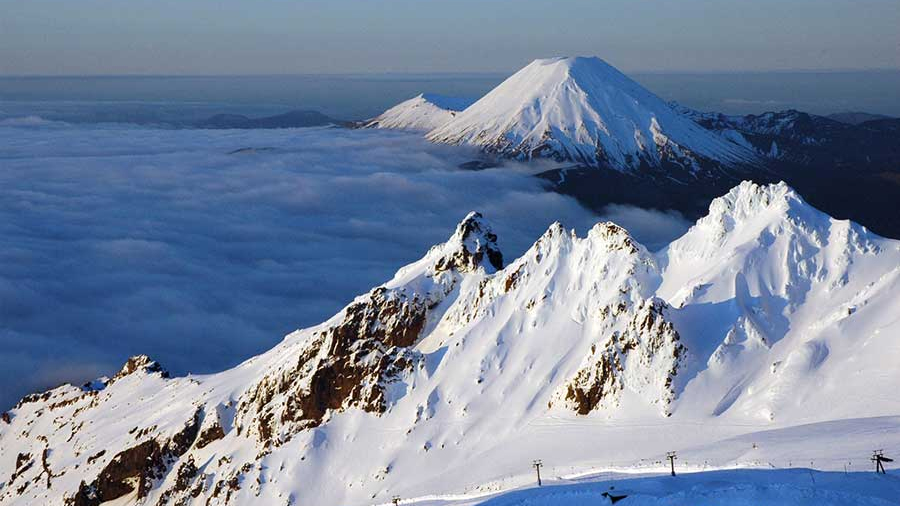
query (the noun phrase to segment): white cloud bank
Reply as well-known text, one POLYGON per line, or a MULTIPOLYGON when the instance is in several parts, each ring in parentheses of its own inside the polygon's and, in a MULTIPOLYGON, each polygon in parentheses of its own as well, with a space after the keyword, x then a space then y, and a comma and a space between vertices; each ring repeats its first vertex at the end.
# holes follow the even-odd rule
MULTIPOLYGON (((175 373, 221 370, 270 347, 290 330, 323 321, 358 294, 389 278, 397 268, 420 257, 430 245, 445 240, 468 210, 480 210, 494 225, 508 260, 520 255, 555 219, 582 232, 599 219, 571 199, 543 189, 539 180, 519 170, 497 169, 473 172, 456 168, 475 154, 464 149, 429 144, 415 135, 387 131, 327 129, 225 131, 171 130, 117 126, 43 126, 33 121, 0 127, 0 313, 0 410, 10 406, 24 393, 66 381, 81 381, 114 371, 130 354, 148 353, 175 373)), ((613 207, 608 214, 633 227, 649 223, 636 237, 648 241, 660 226, 668 233, 677 217, 613 207)))

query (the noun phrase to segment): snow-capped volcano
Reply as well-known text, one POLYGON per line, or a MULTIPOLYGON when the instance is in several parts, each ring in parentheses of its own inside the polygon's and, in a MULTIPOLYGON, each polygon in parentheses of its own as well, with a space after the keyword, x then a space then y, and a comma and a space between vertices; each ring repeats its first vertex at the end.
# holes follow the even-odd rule
MULTIPOLYGON (((559 474, 606 468, 632 470, 672 446, 723 467, 778 458, 807 437, 834 434, 816 422, 897 414, 900 348, 900 242, 882 238, 851 222, 835 220, 815 209, 784 184, 763 186, 746 182, 711 203, 708 215, 663 251, 654 255, 614 223, 598 223, 583 238, 555 223, 521 257, 505 264, 497 237, 481 214, 469 213, 448 239, 322 324, 292 333, 273 349, 222 373, 171 379, 150 358, 133 357, 116 376, 80 388, 68 385, 27 397, 0 419, 0 504, 177 504, 181 505, 304 504, 385 505, 395 493, 405 498, 439 498, 521 485, 529 478, 531 458, 557 463, 559 474), (790 437, 773 437, 771 430, 788 430, 790 437)), ((858 437, 814 448, 819 466, 839 470, 856 451, 864 458, 875 445, 900 447, 898 418, 843 421, 858 437)))
POLYGON ((467 99, 431 94, 420 94, 393 107, 365 123, 365 127, 410 130, 429 131, 448 122, 473 102, 467 99))
POLYGON ((451 120, 428 133, 427 138, 435 142, 458 144, 473 144, 503 155, 524 159, 547 157, 589 165, 610 167, 620 170, 638 169, 642 166, 658 167, 668 162, 694 169, 700 160, 709 160, 725 165, 736 165, 753 162, 756 156, 750 151, 728 142, 716 133, 705 129, 677 112, 668 104, 599 58, 568 57, 536 60, 519 71, 451 120))

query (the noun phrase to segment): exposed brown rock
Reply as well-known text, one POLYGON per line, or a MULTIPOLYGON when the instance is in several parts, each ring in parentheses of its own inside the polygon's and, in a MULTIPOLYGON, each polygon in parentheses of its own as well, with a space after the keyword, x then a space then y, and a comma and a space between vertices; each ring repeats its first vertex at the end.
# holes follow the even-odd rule
POLYGON ((99 476, 90 485, 82 481, 77 492, 65 502, 67 506, 97 506, 103 502, 115 499, 134 491, 134 486, 128 482, 136 478, 138 489, 138 497, 145 497, 149 489, 149 483, 155 475, 156 468, 161 464, 160 449, 159 444, 154 440, 148 440, 136 446, 123 451, 116 455, 101 472, 99 476))
POLYGON ((96 391, 86 391, 79 395, 75 395, 67 399, 57 402, 50 404, 49 407, 50 411, 66 407, 73 404, 86 397, 95 396, 99 393, 96 391))
POLYGON ((174 491, 179 492, 187 490, 193 478, 197 476, 198 470, 192 457, 191 457, 179 467, 176 476, 174 491))
POLYGON ((516 287, 526 264, 522 264, 518 269, 511 273, 507 276, 504 282, 504 292, 507 293, 516 287))
POLYGON ((371 291, 366 298, 347 307, 342 322, 319 333, 299 357, 295 367, 280 374, 266 377, 241 400, 238 409, 241 413, 256 412, 254 423, 260 440, 277 444, 276 427, 291 425, 291 433, 321 424, 328 411, 352 407, 380 413, 385 410, 384 385, 398 378, 403 371, 411 370, 419 355, 407 349, 415 343, 424 328, 430 306, 417 294, 410 296, 403 291, 380 287, 371 291))
POLYGON ((458 272, 471 272, 477 269, 486 257, 491 266, 497 270, 503 269, 503 257, 496 245, 497 237, 483 221, 483 217, 480 213, 472 212, 458 225, 452 240, 460 240, 462 247, 451 255, 440 260, 433 266, 436 273, 454 269, 458 272), (470 251, 467 242, 473 239, 477 239, 477 244, 474 251, 470 251))
POLYGON ((102 450, 97 453, 93 455, 88 457, 87 462, 89 464, 91 464, 101 457, 106 454, 106 450, 102 450))
MULTIPOLYGON (((175 482, 172 487, 161 494, 156 506, 164 506, 171 503, 174 498, 181 498, 174 502, 175 506, 188 504, 188 490, 200 472, 191 456, 179 466, 175 473, 175 482)), ((202 484, 198 484, 190 493, 190 497, 196 497, 202 489, 202 484)))
POLYGON ((195 445, 197 449, 205 447, 214 441, 224 438, 225 433, 222 427, 218 422, 214 422, 212 425, 202 430, 198 436, 195 445))
POLYGON ((50 452, 50 448, 45 448, 42 452, 41 458, 41 462, 42 468, 41 472, 36 479, 39 479, 41 476, 46 475, 46 487, 48 490, 51 488, 52 482, 51 480, 54 476, 50 468, 48 458, 50 452))
MULTIPOLYGON (((628 367, 646 368, 647 378, 652 377, 654 360, 660 360, 656 366, 665 365, 669 368, 660 384, 650 385, 655 389, 664 414, 668 415, 668 406, 674 397, 673 382, 686 349, 680 341, 680 336, 664 313, 668 306, 660 300, 649 300, 637 305, 622 331, 614 331, 603 344, 595 344, 591 351, 592 359, 578 371, 572 379, 567 382, 564 397, 567 405, 581 415, 586 415, 608 401, 615 403, 626 385, 622 375, 628 357, 632 357, 628 367)), ((628 315, 628 306, 623 302, 610 307, 601 309, 599 314, 605 319, 628 315)))
POLYGON ((598 234, 605 239, 604 243, 609 251, 615 251, 620 250, 625 251, 630 254, 637 254, 639 250, 636 244, 630 235, 625 229, 614 223, 610 222, 606 222, 595 225, 594 229, 598 234))
POLYGON ((602 354, 593 367, 593 371, 587 368, 581 369, 570 382, 567 387, 566 399, 579 415, 586 415, 595 409, 602 400, 618 392, 620 388, 616 381, 616 372, 622 370, 620 361, 616 352, 602 354))
POLYGON ((30 453, 18 453, 16 460, 15 470, 11 476, 8 484, 11 485, 18 477, 26 472, 33 466, 34 462, 32 458, 30 453))
POLYGON ((131 482, 137 480, 137 498, 147 497, 154 480, 160 478, 170 464, 170 460, 185 453, 193 443, 199 429, 200 410, 198 410, 192 419, 188 421, 183 429, 162 445, 156 439, 150 439, 115 455, 92 483, 88 484, 82 481, 78 491, 66 501, 66 506, 94 506, 123 496, 134 491, 135 487, 131 482))
POLYGON ((16 405, 15 408, 19 409, 26 404, 41 401, 45 401, 49 399, 53 391, 47 391, 42 393, 35 393, 24 396, 16 405))
POLYGON ((164 370, 158 362, 154 361, 147 355, 137 355, 129 358, 125 363, 122 368, 110 381, 110 384, 137 371, 142 370, 147 373, 159 373, 164 377, 168 377, 168 372, 164 370))

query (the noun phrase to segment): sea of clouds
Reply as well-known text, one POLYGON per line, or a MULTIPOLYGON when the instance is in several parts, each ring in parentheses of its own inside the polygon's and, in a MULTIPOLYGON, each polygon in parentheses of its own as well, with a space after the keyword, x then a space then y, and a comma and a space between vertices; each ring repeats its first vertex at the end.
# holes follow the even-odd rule
MULTIPOLYGON (((336 312, 353 297, 390 278, 399 267, 422 256, 431 245, 445 240, 469 210, 480 210, 494 226, 508 261, 519 255, 556 219, 582 233, 602 217, 585 209, 570 198, 547 190, 533 174, 540 166, 513 165, 481 171, 460 170, 457 166, 478 156, 469 149, 429 144, 415 133, 329 128, 282 130, 180 130, 108 124, 74 125, 33 116, 0 123, 0 386, 0 411, 28 392, 114 373, 128 356, 145 352, 176 374, 210 372, 229 367, 272 346, 291 330, 318 323, 336 312)), ((681 215, 617 206, 604 213, 651 247, 659 247, 687 229, 681 215)))

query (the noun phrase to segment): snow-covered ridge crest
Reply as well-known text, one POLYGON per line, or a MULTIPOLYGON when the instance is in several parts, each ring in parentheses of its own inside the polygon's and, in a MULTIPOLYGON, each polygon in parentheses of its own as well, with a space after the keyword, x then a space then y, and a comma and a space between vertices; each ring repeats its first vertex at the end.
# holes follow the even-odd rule
POLYGON ((482 350, 469 368, 478 378, 481 399, 521 399, 536 398, 556 412, 588 414, 595 411, 611 414, 624 402, 631 402, 666 413, 674 394, 672 382, 686 351, 671 323, 667 321, 668 305, 652 296, 661 279, 652 255, 620 226, 608 222, 595 225, 583 239, 555 222, 523 256, 461 295, 423 346, 436 348, 454 340, 451 336, 463 334, 466 348, 482 350), (524 366, 537 371, 554 371, 540 387, 513 383, 491 365, 499 363, 515 371, 524 366))
POLYGON ((708 215, 700 219, 694 227, 708 231, 718 240, 722 238, 737 227, 752 219, 761 219, 765 213, 785 214, 792 205, 796 207, 805 207, 806 204, 799 195, 783 182, 769 185, 761 185, 748 181, 743 181, 725 195, 715 199, 710 203, 708 215))
POLYGON ((428 131, 446 123, 471 104, 471 100, 432 94, 424 93, 402 102, 384 112, 378 116, 366 122, 365 127, 378 128, 428 131))
POLYGON ((547 157, 594 166, 606 166, 621 170, 637 169, 643 165, 658 167, 667 161, 694 171, 701 157, 727 165, 733 165, 752 162, 756 157, 750 151, 727 141, 716 133, 707 130, 676 111, 668 104, 599 58, 587 57, 561 57, 536 60, 516 73, 447 123, 432 130, 427 136, 431 141, 452 144, 473 144, 502 155, 523 159, 547 157))
POLYGON ((316 331, 295 336, 291 341, 301 343, 299 360, 294 357, 273 367, 242 397, 238 406, 239 427, 243 426, 264 445, 280 445, 299 431, 320 425, 327 421, 332 412, 353 408, 376 413, 384 412, 393 402, 388 391, 390 386, 400 382, 420 365, 423 357, 413 348, 429 325, 439 318, 446 301, 467 275, 481 275, 503 268, 503 260, 495 235, 480 213, 470 212, 458 225, 449 240, 431 248, 422 259, 400 269, 393 279, 357 299, 316 331))
POLYGON ((667 249, 669 255, 690 255, 700 258, 709 258, 722 254, 727 243, 737 244, 742 241, 754 241, 763 245, 777 236, 788 235, 795 237, 802 237, 818 248, 828 244, 829 236, 836 228, 846 229, 847 240, 853 242, 852 247, 861 250, 877 248, 873 241, 866 238, 870 234, 864 227, 848 222, 839 222, 811 206, 798 194, 784 182, 763 185, 748 181, 744 181, 723 196, 712 200, 707 215, 696 222, 685 235, 673 242, 667 249))

